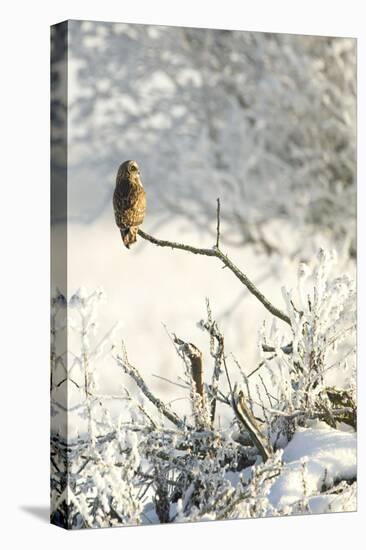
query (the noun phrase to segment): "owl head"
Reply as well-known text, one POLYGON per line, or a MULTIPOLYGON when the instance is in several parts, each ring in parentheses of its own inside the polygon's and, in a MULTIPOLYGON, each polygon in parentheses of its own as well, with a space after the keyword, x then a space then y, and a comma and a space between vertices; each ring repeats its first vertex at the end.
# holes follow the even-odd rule
POLYGON ((140 172, 139 166, 135 160, 125 160, 120 166, 118 171, 117 180, 122 179, 139 180, 140 172))

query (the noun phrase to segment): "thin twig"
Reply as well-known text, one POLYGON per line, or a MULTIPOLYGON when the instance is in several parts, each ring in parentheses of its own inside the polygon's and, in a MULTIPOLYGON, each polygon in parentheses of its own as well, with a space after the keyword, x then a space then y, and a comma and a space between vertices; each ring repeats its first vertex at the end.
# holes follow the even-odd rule
POLYGON ((266 359, 261 361, 256 368, 255 368, 246 376, 249 378, 253 375, 270 361, 278 356, 275 353, 273 356, 269 357, 266 359))
POLYGON ((236 358, 232 352, 231 355, 241 375, 246 386, 247 392, 247 400, 248 400, 251 412, 254 414, 253 401, 250 390, 249 382, 248 377, 244 372, 244 371, 238 360, 236 358))
POLYGON ((220 234, 220 198, 217 198, 217 220, 216 239, 216 246, 217 250, 219 248, 220 234))
POLYGON ((132 397, 129 391, 125 386, 124 388, 123 388, 126 394, 128 400, 130 400, 137 408, 142 414, 144 416, 147 418, 151 425, 152 429, 157 430, 158 428, 155 422, 142 405, 140 405, 134 397, 132 397))
POLYGON ((163 381, 178 387, 186 390, 188 388, 188 384, 182 385, 184 384, 180 384, 160 375, 152 374, 152 376, 163 381))
MULTIPOLYGON (((282 346, 278 349, 281 349, 283 353, 289 355, 293 353, 293 345, 291 341, 290 343, 284 346, 282 346)), ((274 346, 270 346, 265 344, 262 344, 262 350, 265 352, 276 352, 276 348, 274 346)))
POLYGON ((211 403, 211 421, 214 422, 216 411, 216 402, 220 376, 223 372, 222 365, 224 358, 224 337, 218 327, 217 322, 213 320, 209 301, 206 297, 207 321, 200 320, 199 326, 203 329, 207 331, 210 337, 210 353, 214 361, 214 367, 211 384, 209 388, 211 403), (216 346, 214 345, 216 340, 216 346))
POLYGON ((269 403, 272 408, 273 406, 272 399, 278 400, 276 397, 270 394, 262 376, 259 373, 259 378, 264 389, 269 403))
POLYGON ((184 426, 184 424, 174 412, 150 391, 144 380, 138 370, 132 365, 129 362, 125 348, 123 347, 123 357, 117 355, 116 358, 117 362, 122 368, 136 383, 142 392, 155 406, 162 414, 179 428, 182 429, 184 426))

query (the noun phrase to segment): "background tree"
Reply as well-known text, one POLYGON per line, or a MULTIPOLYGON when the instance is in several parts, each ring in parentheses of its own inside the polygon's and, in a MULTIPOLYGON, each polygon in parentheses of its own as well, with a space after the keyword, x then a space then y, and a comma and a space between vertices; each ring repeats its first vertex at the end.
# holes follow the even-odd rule
POLYGON ((262 252, 292 256, 301 251, 304 256, 315 253, 316 245, 307 251, 302 245, 305 234, 309 243, 320 235, 326 235, 339 248, 345 248, 350 257, 355 255, 356 49, 354 39, 262 33, 71 21, 70 28, 69 92, 71 152, 69 162, 72 176, 82 183, 70 191, 74 206, 73 217, 88 222, 99 216, 110 201, 117 165, 123 158, 137 158, 143 167, 149 199, 149 215, 156 214, 160 222, 177 215, 194 223, 200 231, 214 231, 212 224, 215 197, 223 196, 222 219, 230 228, 225 233, 227 241, 238 245, 254 245, 262 252), (88 200, 85 202, 84 186, 88 188, 88 200), (289 230, 294 234, 291 240, 285 238, 289 230))

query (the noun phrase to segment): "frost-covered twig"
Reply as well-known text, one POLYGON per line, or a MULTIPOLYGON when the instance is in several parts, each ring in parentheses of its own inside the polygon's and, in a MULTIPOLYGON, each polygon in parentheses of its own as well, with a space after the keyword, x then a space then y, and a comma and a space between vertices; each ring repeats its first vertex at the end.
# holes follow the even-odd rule
POLYGON ((142 392, 155 406, 164 416, 179 428, 183 428, 184 424, 174 412, 162 401, 153 394, 148 387, 138 370, 129 362, 125 348, 123 346, 123 356, 116 354, 116 359, 118 364, 124 371, 127 374, 134 380, 142 392))
POLYGON ((211 422, 214 423, 216 408, 216 403, 220 377, 223 372, 222 366, 225 358, 224 355, 224 337, 218 327, 217 322, 213 320, 209 300, 206 298, 207 321, 201 320, 199 324, 200 327, 207 331, 210 337, 210 353, 214 360, 214 366, 211 384, 209 389, 210 393, 211 407, 211 422), (214 345, 216 340, 216 346, 214 345))

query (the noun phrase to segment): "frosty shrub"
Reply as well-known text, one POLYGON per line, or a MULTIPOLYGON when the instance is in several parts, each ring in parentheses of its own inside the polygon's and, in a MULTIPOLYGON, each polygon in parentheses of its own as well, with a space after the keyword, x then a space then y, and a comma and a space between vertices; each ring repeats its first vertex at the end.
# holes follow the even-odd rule
POLYGON ((274 320, 270 331, 264 326, 258 335, 262 361, 247 374, 225 347, 225 340, 207 302, 207 317, 198 323, 210 340, 210 354, 207 358, 197 347, 173 334, 169 335, 183 367, 181 379, 170 382, 185 389, 191 410, 181 415, 174 409, 173 402, 165 402, 153 392, 136 366, 131 363, 124 344, 112 344, 117 326, 97 342, 97 315, 103 293, 79 290, 68 301, 57 291, 52 302, 52 342, 51 401, 53 418, 51 440, 51 477, 52 521, 67 528, 98 527, 269 516, 354 509, 356 496, 355 447, 356 414, 355 391, 355 289, 347 276, 334 276, 335 255, 320 251, 313 270, 303 264, 299 268, 298 287, 295 291, 283 288, 283 295, 290 323, 291 342, 287 325, 274 320), (98 376, 109 359, 115 370, 115 395, 99 391, 103 381, 98 376), (69 343, 66 351, 60 343, 67 329, 69 343), (66 410, 69 416, 66 428, 63 422, 66 410))
MULTIPOLYGON (((90 342, 97 328, 96 319, 99 304, 104 295, 100 290, 89 295, 81 288, 70 299, 68 304, 60 292, 53 297, 51 325, 52 330, 51 395, 51 412, 54 416, 53 425, 56 425, 58 415, 63 419, 62 413, 68 412, 67 422, 71 422, 72 414, 76 414, 78 424, 84 427, 83 434, 72 437, 62 436, 58 433, 52 433, 51 442, 51 498, 54 522, 69 528, 92 527, 104 527, 119 524, 139 524, 142 505, 138 497, 139 488, 136 484, 135 473, 141 461, 135 433, 124 426, 113 422, 107 404, 115 396, 98 394, 96 363, 107 347, 111 348, 110 341, 118 325, 114 327, 96 346, 92 347, 90 342), (57 342, 63 339, 56 337, 68 327, 75 334, 79 349, 74 351, 68 350, 68 368, 65 367, 65 349, 58 355, 56 351, 57 342), (66 326, 64 310, 68 310, 66 326)), ((67 339, 72 340, 73 335, 69 334, 67 339)), ((123 396, 117 397, 123 401, 123 396)))
MULTIPOLYGON (((263 361, 263 370, 267 369, 271 381, 276 391, 275 403, 280 410, 270 412, 272 428, 278 429, 277 437, 284 435, 289 438, 297 426, 304 426, 307 419, 320 418, 336 429, 338 423, 343 422, 356 429, 356 297, 354 283, 346 276, 336 277, 331 275, 337 256, 320 249, 315 268, 312 273, 304 263, 300 265, 298 275, 298 287, 296 292, 282 289, 284 299, 291 322, 292 342, 286 346, 275 320, 269 336, 261 333, 263 361), (334 379, 334 370, 337 378, 342 370, 347 372, 347 381, 345 387, 341 388, 331 386, 329 380, 334 379)), ((267 401, 271 407, 271 399, 267 393, 267 401)))

